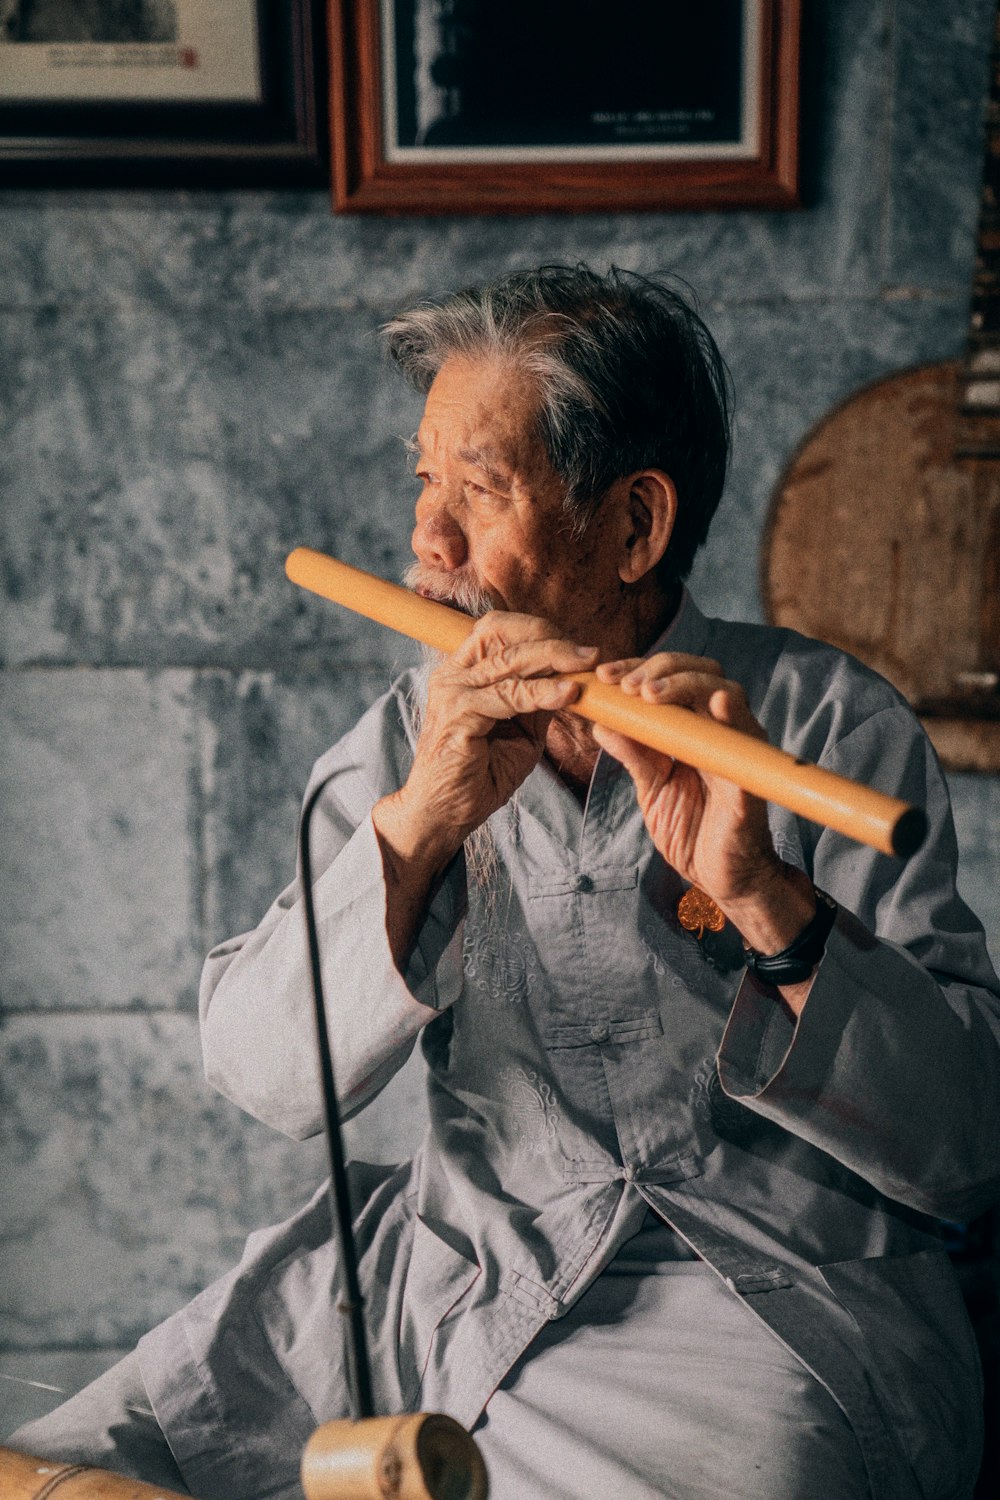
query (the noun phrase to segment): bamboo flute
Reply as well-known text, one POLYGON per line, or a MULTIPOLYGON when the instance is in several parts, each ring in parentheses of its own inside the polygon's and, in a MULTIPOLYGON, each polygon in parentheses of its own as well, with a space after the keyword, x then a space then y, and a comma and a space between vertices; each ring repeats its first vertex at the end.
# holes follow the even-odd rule
MULTIPOLYGON (((922 809, 798 758, 770 744, 675 705, 655 705, 625 694, 617 685, 601 683, 592 672, 566 674, 582 685, 581 695, 569 710, 703 771, 731 781, 751 793, 890 855, 907 858, 919 847, 926 833, 926 816, 922 809)), ((312 548, 298 547, 286 558, 286 574, 294 583, 437 650, 450 654, 462 644, 476 623, 462 612, 341 562, 312 548)))

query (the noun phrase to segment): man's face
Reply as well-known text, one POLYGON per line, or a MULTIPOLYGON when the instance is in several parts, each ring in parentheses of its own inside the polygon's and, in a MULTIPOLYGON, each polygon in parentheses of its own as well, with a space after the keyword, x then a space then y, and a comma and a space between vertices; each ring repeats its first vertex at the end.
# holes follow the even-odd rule
POLYGON ((531 384, 509 365, 454 357, 444 363, 429 392, 417 437, 416 474, 421 483, 412 542, 417 564, 407 581, 421 592, 462 603, 464 587, 479 586, 493 607, 544 617, 582 644, 602 644, 621 589, 611 527, 602 510, 582 538, 573 539, 563 505, 565 486, 553 471, 534 427, 535 399, 531 384))

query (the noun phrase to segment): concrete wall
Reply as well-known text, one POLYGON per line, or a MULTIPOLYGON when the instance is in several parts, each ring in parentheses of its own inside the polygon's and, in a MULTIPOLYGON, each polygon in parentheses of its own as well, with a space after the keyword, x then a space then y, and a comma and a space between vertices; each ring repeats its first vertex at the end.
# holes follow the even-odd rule
MULTIPOLYGON (((878 374, 960 351, 967 317, 992 4, 982 0, 814 0, 806 91, 812 205, 802 212, 473 219, 332 219, 324 195, 18 192, 1 194, 0 460, 6 512, 2 563, 2 904, 0 1372, 74 1386, 232 1263, 248 1230, 291 1212, 322 1174, 318 1145, 284 1142, 211 1093, 201 1078, 194 1007, 201 956, 215 941, 253 924, 292 872, 297 805, 310 762, 387 683, 404 654, 396 641, 287 586, 280 564, 290 546, 307 542, 392 577, 407 560, 411 494, 398 439, 414 429, 418 405, 381 365, 374 330, 402 301, 530 263, 581 258, 685 276, 696 288, 733 371, 739 398, 737 457, 726 503, 692 582, 703 608, 729 616, 760 618, 754 561, 770 489, 791 448, 834 401, 878 374)), ((961 776, 953 778, 968 898, 983 916, 1000 959, 1000 778, 961 776)), ((412 1134, 419 1080, 412 1071, 354 1127, 357 1154, 402 1155, 412 1134)), ((0 1435, 54 1398, 0 1381, 0 1435)))

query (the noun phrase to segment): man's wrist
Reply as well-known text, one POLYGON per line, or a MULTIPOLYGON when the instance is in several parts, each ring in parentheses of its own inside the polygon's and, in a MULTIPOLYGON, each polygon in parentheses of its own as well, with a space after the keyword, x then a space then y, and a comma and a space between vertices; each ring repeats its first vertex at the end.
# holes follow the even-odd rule
POLYGON ((442 836, 441 828, 435 828, 409 808, 402 793, 396 792, 381 799, 372 808, 372 820, 383 855, 392 864, 392 873, 398 878, 407 876, 411 882, 430 885, 445 869, 462 845, 442 836))
POLYGON ((785 948, 774 954, 761 954, 749 946, 745 947, 747 967, 756 977, 776 987, 797 986, 809 980, 824 953, 827 939, 836 919, 838 905, 828 894, 813 886, 816 908, 812 918, 785 948))
POLYGON ((390 949, 398 971, 404 977, 419 930, 436 887, 454 853, 425 837, 421 823, 409 816, 405 801, 393 794, 377 802, 372 810, 372 821, 382 860, 386 889, 386 931, 390 949))
POLYGON ((777 860, 773 869, 754 891, 736 901, 727 903, 725 913, 742 937, 745 946, 762 955, 778 954, 794 941, 816 914, 816 896, 812 882, 802 870, 777 860))

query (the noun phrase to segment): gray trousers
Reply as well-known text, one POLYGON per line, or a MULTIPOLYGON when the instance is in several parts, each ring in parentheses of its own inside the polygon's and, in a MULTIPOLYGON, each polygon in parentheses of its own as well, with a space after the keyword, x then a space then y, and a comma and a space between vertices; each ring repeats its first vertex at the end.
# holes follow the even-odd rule
MULTIPOLYGON (((832 1397, 703 1263, 679 1263, 657 1275, 602 1275, 565 1317, 547 1327, 491 1399, 474 1432, 489 1469, 492 1500, 707 1500, 867 1500, 870 1486, 852 1430, 832 1397)), ((51 1414, 20 1429, 9 1445, 50 1458, 90 1462, 189 1493, 150 1409, 134 1354, 51 1414)))

